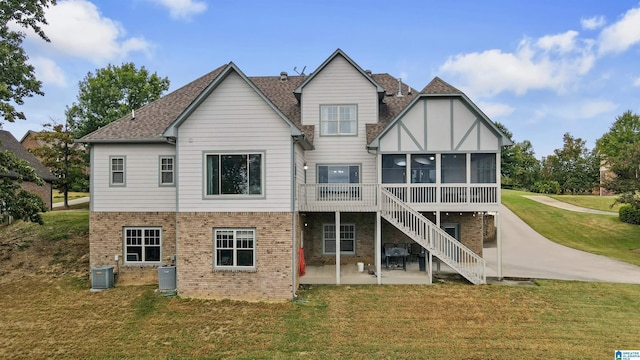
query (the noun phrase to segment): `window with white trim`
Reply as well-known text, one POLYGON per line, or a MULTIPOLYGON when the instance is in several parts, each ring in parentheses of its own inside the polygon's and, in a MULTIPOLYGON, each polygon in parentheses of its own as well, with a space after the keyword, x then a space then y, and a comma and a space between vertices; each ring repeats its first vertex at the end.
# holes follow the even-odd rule
POLYGON ((172 156, 161 156, 159 161, 160 177, 160 185, 166 186, 170 186, 175 185, 174 174, 174 164, 175 158, 172 156))
POLYGON ((111 156, 110 159, 110 185, 115 186, 125 186, 125 156, 111 156))
MULTIPOLYGON (((355 255, 355 224, 340 224, 340 245, 341 255, 355 255)), ((336 254, 336 228, 335 224, 323 224, 323 254, 336 254)))
POLYGON ((125 263, 133 264, 144 263, 148 263, 159 264, 161 260, 162 231, 160 227, 126 227, 123 229, 124 245, 124 255, 125 263))
POLYGON ((263 178, 264 180, 263 165, 264 157, 262 153, 235 153, 215 154, 211 153, 205 155, 205 196, 232 195, 263 195, 264 189, 263 178))
POLYGON ((321 115, 321 135, 357 135, 357 105, 321 105, 320 111, 321 115))
POLYGON ((256 257, 256 233, 255 229, 247 228, 223 228, 219 229, 214 229, 214 241, 213 239, 214 254, 213 265, 214 269, 243 269, 250 270, 255 269, 256 257))

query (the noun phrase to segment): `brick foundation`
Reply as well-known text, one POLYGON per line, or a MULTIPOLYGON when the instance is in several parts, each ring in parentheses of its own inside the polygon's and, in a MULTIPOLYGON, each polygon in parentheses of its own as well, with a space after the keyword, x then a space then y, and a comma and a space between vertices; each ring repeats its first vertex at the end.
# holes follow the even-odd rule
POLYGON ((116 285, 128 285, 157 283, 157 266, 151 265, 124 265, 123 236, 123 226, 156 226, 162 228, 162 247, 161 252, 162 256, 161 264, 169 264, 172 256, 176 254, 175 247, 175 213, 171 212, 90 212, 90 267, 107 266, 114 266, 114 270, 117 274, 116 279, 116 285), (114 259, 115 254, 120 257, 118 265, 114 259))
POLYGON ((192 213, 178 213, 178 226, 179 232, 177 262, 177 271, 178 291, 181 296, 217 299, 228 299, 254 301, 282 301, 292 299, 292 214, 287 212, 268 213, 256 212, 228 213, 192 213), (256 228, 256 271, 230 271, 213 269, 213 228, 256 228))

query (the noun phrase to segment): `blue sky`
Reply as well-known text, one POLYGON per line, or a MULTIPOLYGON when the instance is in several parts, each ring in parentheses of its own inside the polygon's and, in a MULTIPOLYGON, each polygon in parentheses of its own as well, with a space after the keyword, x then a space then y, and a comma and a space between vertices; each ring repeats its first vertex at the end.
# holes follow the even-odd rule
POLYGON ((171 91, 229 61, 236 63, 248 76, 278 75, 282 70, 294 74, 306 67, 307 74, 321 64, 335 49, 340 48, 365 69, 398 77, 416 89, 421 89, 436 75, 465 92, 492 120, 503 123, 514 135, 514 141, 530 140, 538 157, 546 156, 562 146, 562 136, 566 131, 587 141, 590 150, 620 114, 627 110, 640 114, 640 4, 639 0, 491 1, 460 0, 456 1, 322 1, 108 0, 58 0, 58 4, 47 11, 48 26, 44 29, 52 41, 46 44, 31 33, 26 36, 25 47, 46 95, 28 99, 21 108, 28 120, 1 124, 19 139, 29 130, 40 130, 44 122, 64 120, 64 108, 76 100, 79 82, 88 73, 111 64, 119 65, 131 61, 171 80, 171 91))

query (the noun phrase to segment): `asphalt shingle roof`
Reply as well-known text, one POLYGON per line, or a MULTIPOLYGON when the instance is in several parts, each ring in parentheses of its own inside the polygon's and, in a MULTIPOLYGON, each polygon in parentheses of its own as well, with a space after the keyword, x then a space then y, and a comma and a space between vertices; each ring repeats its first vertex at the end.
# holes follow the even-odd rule
MULTIPOLYGON (((135 109, 135 119, 132 120, 130 114, 82 138, 81 142, 125 142, 164 141, 162 134, 165 130, 227 66, 223 65, 211 72, 149 104, 139 109, 135 109)), ((379 107, 379 124, 366 124, 367 142, 371 142, 418 94, 463 94, 459 90, 436 77, 420 92, 405 84, 401 84, 402 96, 398 96, 398 79, 386 73, 368 75, 387 91, 379 107)), ((247 77, 274 105, 306 135, 309 141, 313 142, 315 128, 311 125, 302 125, 300 106, 293 92, 299 86, 304 82, 307 76, 287 76, 287 80, 282 80, 280 76, 247 77)))
MULTIPOLYGON (((19 158, 29 162, 30 166, 34 168, 38 176, 48 182, 56 180, 55 176, 51 173, 49 169, 42 164, 38 159, 25 148, 22 145, 9 131, 4 130, 0 130, 0 151, 9 151, 14 153, 19 158)), ((5 175, 12 176, 12 174, 0 174, 0 176, 5 175)))

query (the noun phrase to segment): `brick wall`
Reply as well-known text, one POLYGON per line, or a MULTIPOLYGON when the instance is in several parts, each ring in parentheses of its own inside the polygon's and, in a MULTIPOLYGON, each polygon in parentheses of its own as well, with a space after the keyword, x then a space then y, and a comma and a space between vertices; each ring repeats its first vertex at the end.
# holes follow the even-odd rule
POLYGON ((178 218, 179 237, 178 241, 177 268, 178 291, 181 296, 204 298, 258 301, 278 301, 291 300, 292 294, 292 213, 285 212, 199 213, 179 213, 178 218), (230 271, 213 269, 213 228, 256 228, 256 271, 230 271))
POLYGON ((40 186, 32 182, 23 182, 21 187, 25 190, 37 195, 44 201, 48 210, 52 209, 52 187, 51 183, 46 182, 44 185, 40 186))
POLYGON ((157 266, 149 265, 124 265, 123 236, 123 226, 156 226, 162 228, 162 247, 161 252, 162 264, 170 264, 170 257, 176 254, 175 239, 175 213, 171 212, 90 212, 90 267, 105 266, 115 266, 113 271, 117 272, 116 285, 148 284, 157 283, 157 266), (119 255, 120 259, 117 265, 114 259, 114 255, 119 255))
MULTIPOLYGON (((356 255, 341 255, 341 264, 355 264, 363 261, 365 264, 374 263, 375 225, 376 218, 375 213, 341 213, 340 221, 344 224, 355 224, 356 248, 356 255)), ((335 224, 335 213, 308 213, 301 218, 307 225, 304 229, 304 247, 307 264, 311 266, 317 266, 327 264, 335 264, 335 254, 324 255, 322 252, 323 228, 324 224, 335 224)))
POLYGON ((483 231, 482 216, 473 213, 463 212, 462 213, 456 212, 451 212, 449 213, 441 213, 441 224, 450 223, 456 223, 460 224, 460 239, 463 245, 464 245, 477 254, 482 256, 482 249, 483 245, 482 241, 483 235, 483 231))

